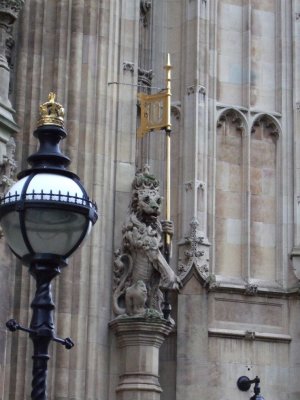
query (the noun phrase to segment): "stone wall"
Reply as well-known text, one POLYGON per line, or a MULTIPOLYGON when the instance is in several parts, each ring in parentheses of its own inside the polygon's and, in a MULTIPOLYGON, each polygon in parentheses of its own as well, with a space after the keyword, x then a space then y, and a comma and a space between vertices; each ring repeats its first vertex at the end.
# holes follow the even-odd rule
MULTIPOLYGON (((36 149, 36 140, 32 135, 36 124, 39 105, 45 101, 50 91, 57 93, 57 100, 65 106, 67 139, 63 145, 64 151, 72 160, 71 169, 80 176, 89 194, 97 202, 100 212, 100 218, 91 235, 79 252, 73 257, 54 284, 54 297, 57 309, 56 316, 57 336, 62 337, 71 336, 75 343, 74 351, 69 352, 52 343, 52 357, 49 363, 49 399, 108 399, 109 383, 110 338, 107 324, 111 318, 111 276, 114 245, 120 238, 122 221, 127 210, 131 182, 134 175, 135 150, 136 108, 135 88, 129 85, 137 83, 138 30, 139 26, 139 2, 134 0, 128 5, 126 1, 97 0, 49 1, 25 1, 16 36, 17 50, 13 99, 20 131, 16 138, 16 155, 20 170, 26 166, 26 157, 36 149), (129 61, 134 67, 128 70, 126 66, 129 61)), ((29 398, 31 377, 31 345, 26 333, 17 333, 11 336, 12 344, 7 356, 7 375, 4 398, 8 400, 29 398)), ((13 268, 15 284, 13 309, 11 313, 22 325, 28 325, 34 283, 29 276, 27 268, 18 266, 13 268)))
MULTIPOLYGON (((299 396, 299 315, 300 241, 298 217, 299 173, 299 46, 300 0, 258 0, 143 0, 72 0, 54 1, 32 0, 26 2, 16 30, 16 55, 12 99, 20 131, 16 137, 16 157, 20 169, 25 168, 27 156, 37 147, 33 136, 39 104, 45 101, 50 91, 55 91, 59 102, 65 106, 68 136, 63 147, 72 160, 71 169, 79 175, 100 209, 100 219, 82 250, 75 255, 55 283, 57 334, 62 337, 71 335, 77 346, 69 352, 53 344, 49 381, 49 399, 114 400, 120 367, 117 345, 107 326, 111 318, 111 277, 114 251, 121 244, 121 228, 127 214, 131 184, 136 166, 151 165, 151 172, 160 178, 164 192, 165 150, 164 133, 151 133, 138 142, 135 136, 138 117, 136 91, 156 91, 165 86, 163 67, 167 52, 171 52, 172 72, 172 218, 175 222, 172 267, 180 273, 184 287, 172 300, 178 330, 168 338, 161 349, 161 370, 162 400, 193 400, 200 396, 213 400, 225 398, 248 399, 251 395, 237 391, 236 382, 240 375, 260 376, 262 391, 266 398, 296 400, 299 396), (137 89, 138 81, 147 87, 137 89)), ((4 400, 20 400, 30 391, 31 351, 28 339, 22 332, 9 337, 11 342, 7 346, 2 328, 0 363, 2 369, 6 353, 4 400)), ((29 305, 34 287, 27 270, 11 259, 2 241, 4 279, 14 283, 12 315, 26 326, 30 318, 29 305), (10 264, 13 274, 8 278, 10 264)), ((3 303, 3 314, 7 315, 9 306, 3 303)))

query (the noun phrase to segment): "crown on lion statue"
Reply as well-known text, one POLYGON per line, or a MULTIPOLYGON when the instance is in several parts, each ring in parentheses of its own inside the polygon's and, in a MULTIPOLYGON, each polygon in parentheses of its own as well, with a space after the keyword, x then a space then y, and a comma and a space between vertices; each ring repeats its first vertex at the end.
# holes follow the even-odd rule
POLYGON ((153 175, 149 173, 150 169, 149 165, 145 165, 142 171, 140 171, 136 172, 135 177, 132 183, 132 189, 135 190, 148 189, 158 191, 159 189, 159 182, 157 178, 153 175))
POLYGON ((51 92, 50 92, 48 96, 48 101, 42 104, 39 109, 40 116, 38 121, 37 126, 38 127, 45 125, 56 125, 63 128, 64 126, 64 109, 61 104, 55 102, 55 97, 56 97, 55 93, 51 92))

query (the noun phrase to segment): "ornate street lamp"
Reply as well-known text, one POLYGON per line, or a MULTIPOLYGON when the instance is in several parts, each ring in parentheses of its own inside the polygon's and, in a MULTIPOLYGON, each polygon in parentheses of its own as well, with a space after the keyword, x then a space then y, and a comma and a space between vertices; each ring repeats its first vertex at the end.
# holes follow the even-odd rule
POLYGON ((53 319, 54 304, 52 300, 51 287, 51 280, 60 273, 60 268, 66 266, 68 257, 77 249, 91 229, 97 218, 97 209, 95 204, 91 202, 78 177, 66 169, 70 162, 69 158, 62 154, 59 148, 59 142, 67 136, 64 127, 64 109, 59 103, 55 102, 55 94, 49 93, 49 101, 40 106, 40 117, 34 136, 38 138, 40 146, 36 153, 27 158, 31 168, 19 173, 19 181, 11 187, 7 194, 0 201, 0 221, 5 237, 12 252, 28 267, 31 274, 36 279, 36 293, 31 305, 33 311, 30 328, 24 328, 14 320, 7 321, 7 326, 11 331, 20 330, 29 332, 34 347, 33 364, 33 374, 31 398, 35 400, 47 400, 46 392, 47 362, 49 358, 48 349, 51 340, 64 344, 68 350, 74 345, 70 338, 64 339, 55 338, 55 329, 53 319))
POLYGON ((237 385, 240 391, 248 391, 253 383, 254 383, 254 395, 249 399, 252 400, 265 400, 263 396, 260 393, 260 385, 259 387, 260 381, 260 379, 257 375, 254 379, 250 380, 247 376, 242 376, 238 378, 237 385))

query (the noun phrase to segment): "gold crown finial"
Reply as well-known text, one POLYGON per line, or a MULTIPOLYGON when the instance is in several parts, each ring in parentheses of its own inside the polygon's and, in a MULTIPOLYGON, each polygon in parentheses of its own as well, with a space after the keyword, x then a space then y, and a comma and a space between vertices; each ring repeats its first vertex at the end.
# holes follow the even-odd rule
POLYGON ((38 121, 37 126, 38 127, 45 125, 56 125, 60 127, 64 127, 64 109, 61 104, 60 104, 56 102, 55 101, 56 96, 54 92, 50 92, 48 96, 48 101, 40 105, 39 112, 40 116, 38 121))

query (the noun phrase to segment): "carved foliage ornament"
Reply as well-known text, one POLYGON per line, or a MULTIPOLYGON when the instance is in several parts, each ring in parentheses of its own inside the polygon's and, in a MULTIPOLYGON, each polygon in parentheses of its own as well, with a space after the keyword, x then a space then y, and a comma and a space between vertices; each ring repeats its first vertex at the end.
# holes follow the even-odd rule
POLYGON ((153 75, 153 71, 151 70, 147 70, 140 68, 138 68, 138 84, 142 86, 152 87, 151 86, 153 75))
POLYGON ((203 234, 199 229, 199 223, 197 219, 193 218, 190 224, 191 228, 190 234, 185 237, 185 249, 183 253, 183 257, 179 261, 178 271, 180 277, 184 282, 184 278, 188 275, 192 268, 196 268, 197 272, 203 281, 209 286, 210 284, 216 282, 213 276, 209 274, 209 248, 210 244, 203 234))

